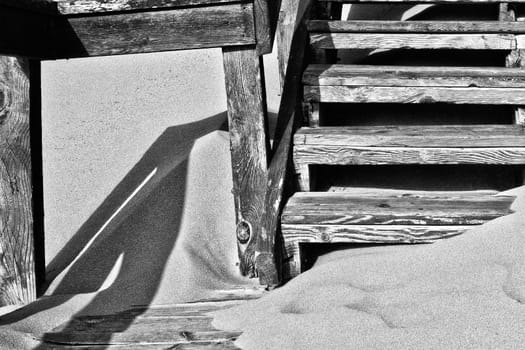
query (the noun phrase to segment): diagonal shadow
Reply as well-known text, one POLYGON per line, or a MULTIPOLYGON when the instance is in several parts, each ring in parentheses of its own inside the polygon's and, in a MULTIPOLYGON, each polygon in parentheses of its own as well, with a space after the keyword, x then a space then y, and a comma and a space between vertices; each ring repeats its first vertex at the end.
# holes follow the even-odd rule
POLYGON ((15 323, 35 314, 64 304, 76 294, 99 291, 86 307, 70 318, 96 310, 106 309, 110 312, 135 304, 147 305, 155 295, 168 258, 176 243, 184 208, 188 157, 196 139, 225 126, 226 113, 221 113, 200 121, 168 128, 153 144, 139 161, 88 219, 49 265, 49 277, 54 278, 61 273, 61 279, 53 284, 53 297, 40 299, 27 306, 0 318, 0 325, 15 323), (104 283, 111 273, 115 274, 113 283, 107 289, 104 283))

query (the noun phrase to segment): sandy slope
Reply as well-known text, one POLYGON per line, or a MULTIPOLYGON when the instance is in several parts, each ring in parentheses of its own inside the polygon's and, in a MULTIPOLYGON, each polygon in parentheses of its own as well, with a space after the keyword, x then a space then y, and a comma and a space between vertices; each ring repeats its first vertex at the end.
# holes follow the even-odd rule
POLYGON ((504 349, 522 349, 525 339, 525 186, 511 191, 518 196, 513 206, 516 213, 490 222, 451 239, 426 246, 392 246, 343 250, 327 254, 319 259, 312 269, 304 273, 280 289, 243 307, 218 313, 215 326, 245 330, 237 343, 246 349, 504 349))
MULTIPOLYGON (((223 131, 207 131, 204 136, 202 131, 221 124, 214 120, 210 127, 203 129, 201 122, 194 126, 199 130, 192 132, 192 125, 182 129, 191 142, 182 145, 178 142, 168 145, 171 157, 153 157, 158 170, 152 178, 146 195, 136 197, 132 209, 121 213, 124 217, 118 220, 119 224, 107 228, 74 263, 57 278, 44 297, 26 307, 0 317, 0 349, 29 349, 38 344, 38 336, 79 315, 93 315, 111 313, 128 309, 133 305, 169 304, 208 297, 215 289, 227 289, 234 285, 253 285, 258 281, 241 278, 236 265, 237 260, 236 243, 231 233, 235 231, 228 134, 223 131)), ((182 135, 175 131, 176 141, 180 141, 182 135)))

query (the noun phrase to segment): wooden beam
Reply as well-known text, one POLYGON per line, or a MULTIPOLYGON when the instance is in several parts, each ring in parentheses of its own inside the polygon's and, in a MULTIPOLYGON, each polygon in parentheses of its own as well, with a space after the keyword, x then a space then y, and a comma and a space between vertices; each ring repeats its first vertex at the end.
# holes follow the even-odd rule
POLYGON ((254 14, 255 28, 257 43, 257 50, 260 55, 267 54, 272 51, 273 43, 275 34, 276 24, 278 16, 278 11, 280 6, 281 0, 254 0, 253 4, 254 8, 254 14))
POLYGON ((33 222, 32 199, 30 131, 30 97, 29 60, 12 57, 0 56, 0 233, 0 305, 19 304, 28 303, 36 299, 36 282, 34 261, 33 222))
POLYGON ((255 44, 255 37, 253 19, 253 6, 249 4, 227 4, 227 5, 144 12, 74 17, 67 18, 58 30, 59 36, 60 50, 56 58, 67 58, 153 52, 175 50, 205 48, 255 44))
POLYGON ((503 88, 518 87, 525 87, 525 70, 518 68, 492 67, 459 67, 397 66, 347 65, 335 64, 331 65, 313 64, 308 66, 303 75, 303 83, 307 85, 336 85, 359 86, 406 86, 461 87, 499 87, 503 88))
POLYGON ((501 105, 521 105, 525 104, 525 88, 498 88, 454 87, 396 87, 374 86, 305 86, 304 91, 305 100, 319 102, 348 103, 436 103, 441 102, 455 104, 478 104, 501 105))
POLYGON ((233 178, 233 190, 236 212, 238 249, 240 260, 240 270, 243 275, 257 277, 256 257, 256 249, 259 239, 267 233, 262 231, 261 223, 263 218, 268 177, 268 164, 267 151, 269 141, 266 134, 266 109, 263 98, 264 90, 261 79, 261 70, 260 59, 254 47, 223 48, 224 66, 228 104, 228 115, 230 135, 233 178))
MULTIPOLYGON (((353 3, 390 3, 394 4, 399 3, 419 3, 430 4, 447 3, 458 4, 462 3, 469 4, 485 4, 502 3, 510 1, 508 0, 319 0, 317 1, 326 2, 353 3)), ((525 3, 525 0, 513 0, 512 3, 525 3)))
POLYGON ((326 49, 374 49, 378 48, 385 49, 459 49, 482 50, 511 50, 515 49, 517 44, 515 36, 511 34, 417 34, 409 33, 405 34, 379 33, 311 33, 310 38, 311 45, 317 48, 326 49))
POLYGON ((312 20, 307 23, 309 32, 352 33, 436 33, 508 33, 512 34, 521 33, 525 33, 525 23, 521 22, 480 21, 405 21, 363 20, 341 21, 312 20))

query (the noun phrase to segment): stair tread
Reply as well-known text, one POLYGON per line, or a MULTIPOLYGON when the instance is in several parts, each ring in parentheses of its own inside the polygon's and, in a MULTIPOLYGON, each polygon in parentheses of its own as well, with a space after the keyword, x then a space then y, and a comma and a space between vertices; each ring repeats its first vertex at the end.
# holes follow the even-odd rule
POLYGON ((307 22, 307 27, 309 32, 347 33, 351 32, 356 33, 496 33, 500 34, 505 33, 525 33, 525 22, 499 21, 406 21, 384 20, 350 20, 346 21, 334 20, 311 20, 307 22))
POLYGON ((428 148, 436 147, 453 148, 459 147, 480 148, 486 148, 525 147, 525 128, 520 125, 436 125, 424 126, 410 125, 404 126, 395 125, 391 126, 368 126, 346 127, 322 127, 314 128, 304 127, 298 130, 294 138, 295 146, 308 145, 326 145, 350 147, 405 147, 428 148))
POLYGON ((525 88, 525 70, 518 68, 492 67, 443 67, 421 66, 357 65, 331 64, 310 64, 303 74, 303 83, 307 85, 322 86, 375 86, 426 87, 430 86, 441 87, 469 87, 473 88, 488 87, 496 87, 500 88, 511 87, 525 88))
POLYGON ((475 225, 511 213, 510 207, 515 198, 508 196, 495 196, 489 192, 455 191, 384 191, 380 189, 374 189, 365 194, 361 191, 354 192, 299 192, 290 198, 283 212, 281 220, 283 225, 397 225, 436 226, 475 225))

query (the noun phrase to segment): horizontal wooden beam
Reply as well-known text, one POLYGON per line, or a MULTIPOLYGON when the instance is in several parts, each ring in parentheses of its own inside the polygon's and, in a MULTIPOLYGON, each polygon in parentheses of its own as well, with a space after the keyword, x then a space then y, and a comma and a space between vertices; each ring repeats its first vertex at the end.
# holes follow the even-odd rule
POLYGON ((147 12, 125 13, 108 16, 103 15, 68 18, 59 31, 59 35, 65 38, 59 37, 60 47, 58 58, 65 58, 153 52, 175 50, 247 45, 255 44, 255 39, 253 19, 253 6, 249 4, 230 4, 227 5, 147 12))
POLYGON ((305 86, 304 91, 305 100, 309 101, 343 103, 436 103, 441 102, 455 104, 478 104, 501 105, 525 105, 525 88, 496 88, 442 87, 412 87, 356 86, 305 86))
POLYGON ((410 33, 406 34, 378 33, 311 33, 310 40, 313 47, 324 49, 373 49, 377 48, 386 49, 460 49, 483 50, 512 50, 516 48, 517 44, 515 36, 510 34, 416 34, 410 33))
POLYGON ((335 21, 312 20, 307 23, 308 30, 311 32, 350 33, 352 32, 357 33, 496 33, 500 34, 505 33, 525 33, 525 22, 480 21, 389 21, 379 20, 375 21, 369 20, 335 21))
POLYGON ((492 67, 442 67, 408 66, 384 66, 362 65, 346 65, 336 64, 332 65, 314 64, 308 66, 303 75, 303 83, 307 85, 336 85, 359 86, 420 86, 463 87, 525 87, 525 70, 518 68, 492 67))
POLYGON ((319 0, 317 1, 326 2, 353 3, 413 3, 424 3, 428 4, 437 3, 446 3, 457 4, 464 3, 469 4, 502 3, 509 3, 507 2, 516 3, 525 3, 525 0, 515 0, 511 1, 507 0, 319 0))
POLYGON ((304 165, 318 164, 335 165, 375 165, 414 164, 489 164, 512 165, 525 165, 525 148, 521 147, 489 148, 418 148, 396 147, 358 147, 339 145, 335 146, 329 145, 296 145, 294 149, 294 159, 297 169, 304 165))
POLYGON ((525 128, 519 125, 442 125, 438 126, 434 125, 418 126, 403 125, 401 126, 378 126, 344 127, 302 128, 294 136, 294 144, 299 145, 340 145, 364 147, 471 147, 525 147, 525 128))
POLYGON ((218 47, 251 45, 256 43, 253 15, 253 5, 248 3, 234 3, 207 7, 198 7, 142 12, 131 12, 108 15, 100 14, 68 17, 51 16, 28 12, 10 7, 0 7, 0 28, 3 37, 0 43, 0 54, 13 54, 41 59, 56 59, 125 54, 218 47))

